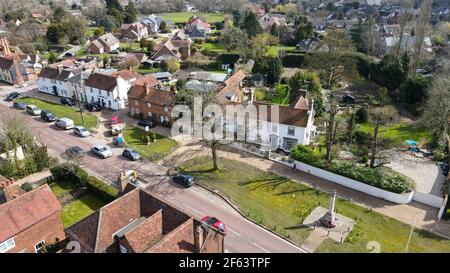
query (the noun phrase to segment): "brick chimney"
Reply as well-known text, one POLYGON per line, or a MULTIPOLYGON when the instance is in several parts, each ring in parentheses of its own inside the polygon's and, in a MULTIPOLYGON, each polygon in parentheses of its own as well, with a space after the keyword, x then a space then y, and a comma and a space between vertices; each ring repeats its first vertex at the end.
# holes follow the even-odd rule
POLYGON ((61 73, 63 69, 63 67, 61 64, 57 66, 58 72, 59 73, 61 73))
POLYGON ((195 230, 194 235, 194 245, 195 251, 196 253, 200 253, 201 250, 203 245, 204 240, 203 236, 203 232, 204 232, 201 226, 202 225, 198 225, 195 230))
POLYGON ((144 84, 146 95, 149 95, 151 91, 151 87, 149 83, 146 81, 145 80, 144 84))

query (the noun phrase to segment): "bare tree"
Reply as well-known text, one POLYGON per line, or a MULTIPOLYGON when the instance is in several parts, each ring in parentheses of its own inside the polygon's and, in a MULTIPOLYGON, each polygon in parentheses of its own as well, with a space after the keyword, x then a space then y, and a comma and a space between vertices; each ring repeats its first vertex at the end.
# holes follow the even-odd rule
POLYGON ((416 74, 416 70, 420 61, 422 56, 424 43, 424 39, 430 27, 430 21, 432 6, 432 0, 423 0, 421 7, 419 17, 415 30, 415 40, 412 57, 412 67, 411 72, 414 76, 416 74))
POLYGON ((376 167, 375 163, 380 157, 381 152, 389 147, 389 140, 381 137, 380 133, 382 133, 383 127, 394 122, 397 117, 397 113, 395 109, 390 106, 382 107, 373 109, 370 114, 371 123, 374 125, 373 138, 372 137, 371 152, 370 167, 372 168, 376 167))
POLYGON ((402 4, 402 7, 400 12, 398 21, 399 27, 399 38, 395 52, 395 58, 398 59, 401 54, 401 48, 403 40, 403 37, 405 33, 406 29, 413 17, 411 10, 413 6, 414 2, 413 0, 404 0, 402 4))
POLYGON ((362 36, 362 40, 365 48, 366 49, 368 54, 378 56, 381 46, 381 38, 376 28, 375 22, 372 16, 369 16, 363 30, 362 36))
POLYGON ((441 144, 450 141, 449 133, 450 107, 450 80, 448 76, 449 71, 436 76, 427 92, 427 101, 423 108, 423 114, 419 123, 419 124, 428 129, 431 133, 435 144, 441 144))
POLYGON ((327 162, 331 162, 332 158, 332 150, 336 135, 338 122, 336 122, 336 116, 339 112, 339 106, 335 99, 331 95, 330 97, 330 108, 328 113, 329 115, 329 120, 327 124, 326 131, 326 158, 327 162))

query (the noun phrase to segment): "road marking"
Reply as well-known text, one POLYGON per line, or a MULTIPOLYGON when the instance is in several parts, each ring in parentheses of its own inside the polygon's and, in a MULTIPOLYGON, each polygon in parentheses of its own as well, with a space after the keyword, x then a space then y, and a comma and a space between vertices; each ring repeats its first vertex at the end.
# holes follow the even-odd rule
POLYGON ((266 249, 255 243, 253 243, 253 245, 259 248, 265 252, 268 253, 271 252, 266 249))
POLYGON ((238 233, 230 228, 228 228, 228 232, 229 231, 235 234, 240 237, 242 235, 238 233))

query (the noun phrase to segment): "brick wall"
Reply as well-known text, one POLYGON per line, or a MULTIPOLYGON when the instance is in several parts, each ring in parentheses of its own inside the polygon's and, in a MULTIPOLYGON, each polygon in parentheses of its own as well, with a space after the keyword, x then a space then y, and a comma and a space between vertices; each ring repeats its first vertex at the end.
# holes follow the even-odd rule
POLYGON ((150 107, 148 107, 147 103, 142 101, 138 101, 138 105, 135 104, 135 100, 131 99, 129 99, 129 104, 130 112, 132 113, 136 113, 136 110, 132 111, 131 108, 137 109, 139 110, 139 114, 145 119, 149 118, 149 117, 148 113, 152 113, 152 115, 151 119, 157 122, 158 123, 160 123, 160 116, 162 115, 169 119, 170 120, 171 113, 171 109, 172 108, 168 107, 168 112, 164 112, 164 106, 153 104, 152 103, 150 107))
POLYGON ((16 245, 16 247, 7 252, 16 253, 26 249, 27 252, 34 253, 35 251, 34 246, 38 243, 43 240, 48 244, 54 243, 57 239, 64 240, 65 238, 64 230, 59 211, 58 211, 42 221, 37 223, 13 237, 16 245))

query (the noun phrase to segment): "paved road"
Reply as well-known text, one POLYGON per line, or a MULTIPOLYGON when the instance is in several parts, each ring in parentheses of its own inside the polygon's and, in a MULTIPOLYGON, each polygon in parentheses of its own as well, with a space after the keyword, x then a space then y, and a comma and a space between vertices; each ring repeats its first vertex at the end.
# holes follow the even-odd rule
MULTIPOLYGON (((201 188, 195 186, 188 189, 183 189, 171 183, 166 175, 166 168, 157 164, 148 162, 144 163, 125 160, 121 155, 121 148, 113 148, 114 156, 107 159, 100 159, 89 153, 83 161, 89 172, 93 173, 114 185, 120 172, 130 169, 138 171, 138 176, 146 182, 145 189, 177 207, 198 218, 207 215, 213 215, 226 223, 229 229, 229 233, 226 237, 226 252, 306 252, 243 218, 225 202, 213 194, 201 188)), ((63 157, 64 152, 67 147, 75 145, 87 150, 94 144, 107 144, 104 139, 98 139, 93 137, 81 138, 74 135, 69 131, 58 129, 55 125, 40 121, 37 117, 28 116, 34 134, 48 145, 50 153, 54 156, 63 157)), ((0 112, 11 111, 17 111, 3 101, 0 105, 0 112)), ((0 99, 5 96, 0 94, 0 99)))

